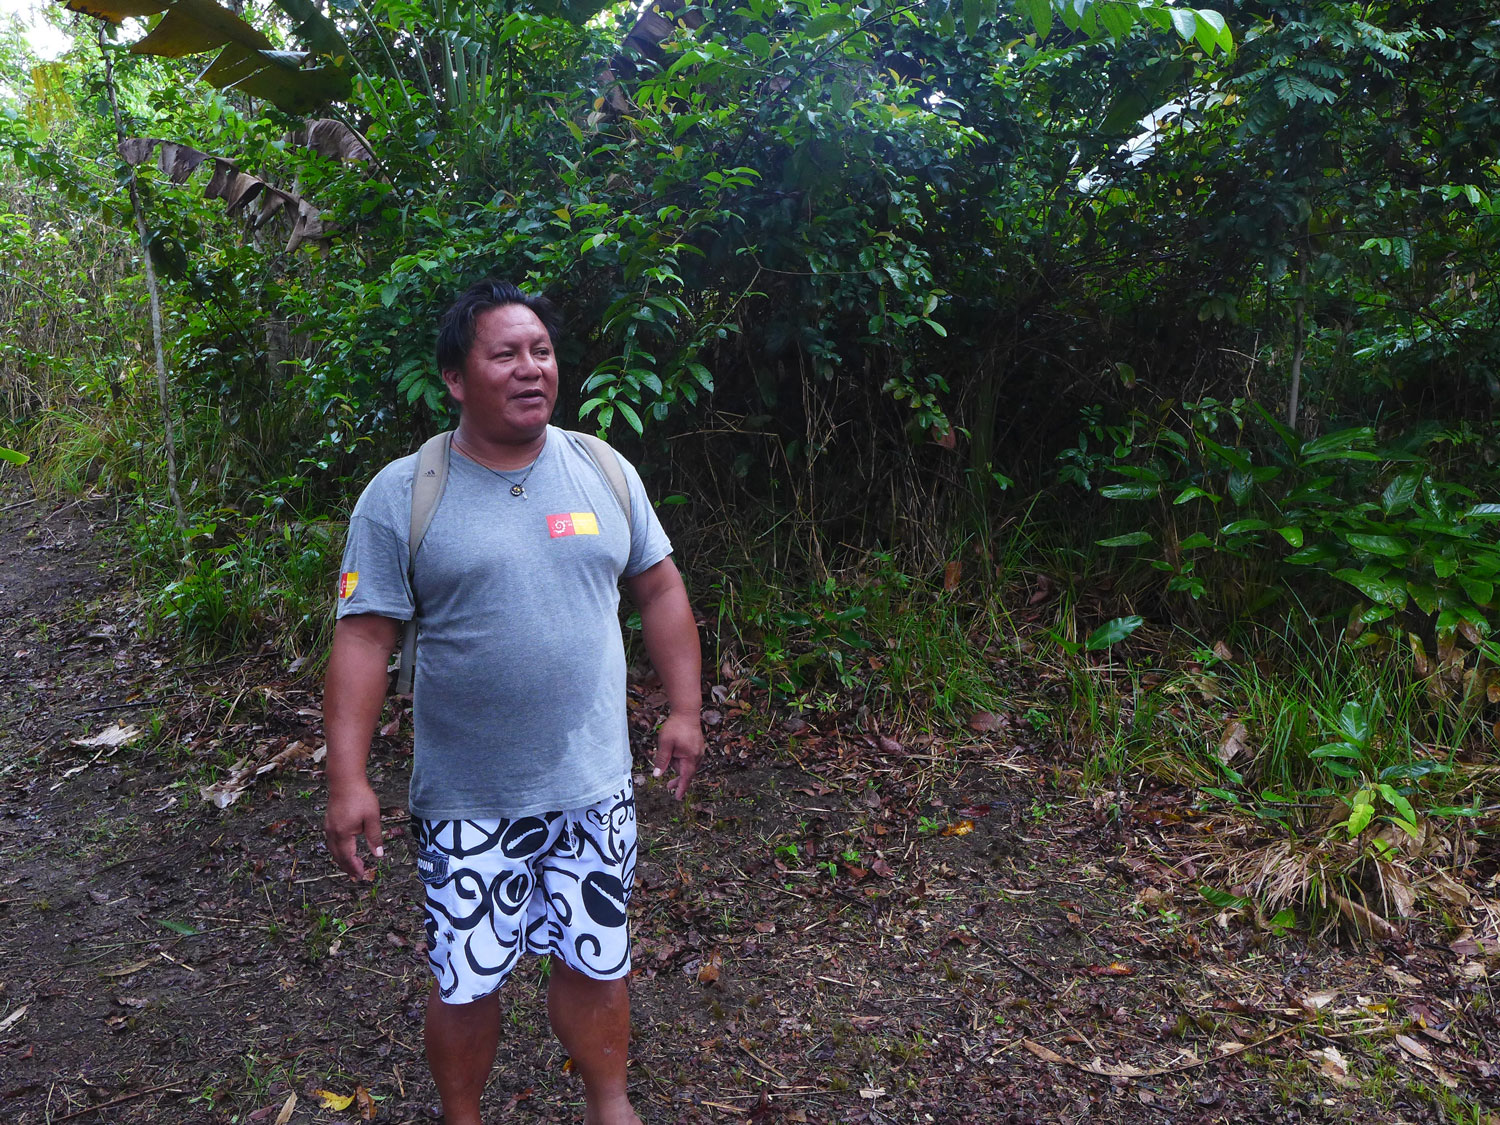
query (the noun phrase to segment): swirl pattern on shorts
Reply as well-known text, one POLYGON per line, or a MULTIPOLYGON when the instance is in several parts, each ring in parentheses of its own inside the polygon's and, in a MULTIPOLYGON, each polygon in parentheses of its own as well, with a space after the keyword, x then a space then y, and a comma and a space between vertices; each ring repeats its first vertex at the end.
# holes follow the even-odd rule
POLYGON ((636 813, 632 787, 627 779, 618 793, 585 809, 508 819, 435 821, 413 820, 412 827, 424 887, 428 959, 444 1001, 464 1003, 496 991, 525 951, 553 954, 574 969, 596 979, 615 979, 629 972, 628 906, 636 862, 636 813))

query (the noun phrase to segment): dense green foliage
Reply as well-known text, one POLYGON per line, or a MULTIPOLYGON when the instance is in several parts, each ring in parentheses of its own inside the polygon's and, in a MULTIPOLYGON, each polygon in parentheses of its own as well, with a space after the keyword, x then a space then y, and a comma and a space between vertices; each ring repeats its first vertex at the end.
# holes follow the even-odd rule
MULTIPOLYGON (((1264 782, 1335 791, 1348 780, 1407 787, 1383 800, 1406 820, 1427 770, 1401 772, 1400 740, 1488 753, 1496 670, 1500 305, 1493 268, 1500 242, 1500 35, 1484 3, 1238 3, 1218 14, 1129 4, 756 0, 698 8, 643 56, 619 49, 637 13, 494 0, 333 2, 322 25, 291 1, 244 10, 247 22, 348 72, 351 93, 323 112, 358 131, 374 158, 342 161, 293 142, 300 120, 236 87, 196 82, 193 62, 112 53, 130 134, 189 144, 267 185, 258 197, 202 198, 213 160, 180 182, 141 166, 154 260, 166 280, 172 385, 192 526, 183 538, 164 505, 140 277, 91 24, 64 61, 28 70, 7 38, 0 143, 15 156, 0 217, 1 297, 14 330, 0 346, 9 436, 64 482, 99 476, 138 498, 138 542, 163 614, 200 639, 276 636, 293 646, 316 634, 342 512, 373 467, 448 419, 431 353, 436 315, 459 287, 492 273, 557 296, 569 318, 561 415, 606 429, 647 471, 694 572, 717 592, 722 642, 742 641, 767 685, 807 704, 874 684, 898 714, 955 714, 986 701, 984 646, 1015 632, 1002 597, 1021 571, 1049 571, 1064 594, 1054 635, 1075 661, 1130 632, 1119 624, 1070 642, 1108 617, 1181 627, 1298 661, 1334 646, 1295 722, 1264 714, 1262 773, 1199 753, 1192 770, 1236 802, 1264 782), (316 207, 331 236, 288 250, 285 217, 261 211, 275 187, 316 207), (1392 734, 1351 743, 1349 719, 1384 707, 1392 734)), ((1074 718, 1132 754, 1166 709, 1103 707, 1074 695, 1074 718)), ((1246 714, 1266 710, 1259 670, 1226 678, 1246 714)), ((1385 791, 1366 786, 1347 799, 1363 809, 1385 791)))

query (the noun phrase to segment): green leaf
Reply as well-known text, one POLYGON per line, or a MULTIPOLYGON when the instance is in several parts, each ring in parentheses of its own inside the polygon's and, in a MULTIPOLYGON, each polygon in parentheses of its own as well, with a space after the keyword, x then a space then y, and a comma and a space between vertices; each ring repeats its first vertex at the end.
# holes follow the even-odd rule
POLYGON ((1196 28, 1195 37, 1196 41, 1205 54, 1211 56, 1220 44, 1220 33, 1227 29, 1223 17, 1216 12, 1208 10, 1195 10, 1196 28))
MULTIPOLYGON (((1114 3, 1108 0, 1095 5, 1099 21, 1111 37, 1118 40, 1126 37, 1135 23, 1140 9, 1133 4, 1114 3)), ((1136 115, 1138 120, 1145 113, 1136 115)))
POLYGON ((1183 539, 1179 544, 1179 550, 1194 550, 1214 546, 1214 541, 1202 532, 1196 532, 1183 539))
POLYGON ((1362 803, 1355 805, 1350 814, 1347 824, 1348 835, 1352 839, 1360 834, 1368 826, 1374 815, 1374 808, 1372 804, 1362 803))
POLYGON ((639 434, 643 434, 643 426, 638 414, 628 403, 617 399, 614 405, 625 418, 628 424, 639 434))
POLYGON ((1293 548, 1301 548, 1304 540, 1304 534, 1302 529, 1294 526, 1289 526, 1276 529, 1277 533, 1293 548))
POLYGON ((1347 452, 1353 450, 1360 444, 1372 442, 1375 436, 1372 427, 1350 427, 1304 443, 1299 453, 1304 459, 1322 454, 1347 452))
POLYGON ((963 0, 962 9, 965 32, 969 38, 975 38, 978 34, 983 20, 994 16, 996 9, 996 0, 963 0))
POLYGON ((1420 828, 1415 821, 1415 819, 1407 819, 1400 817, 1391 817, 1392 822, 1405 831, 1412 839, 1417 840, 1421 839, 1422 834, 1420 828))
POLYGON ((1309 752, 1309 757, 1324 760, 1331 758, 1358 760, 1362 757, 1362 751, 1357 747, 1345 742, 1332 742, 1324 744, 1309 752))
POLYGON ((1416 494, 1419 481, 1417 474, 1404 474, 1393 479, 1381 495, 1382 509, 1387 516, 1399 513, 1409 507, 1416 494))
POLYGON ((1145 500, 1153 498, 1158 494, 1158 488, 1144 484, 1117 484, 1104 487, 1100 491, 1100 495, 1109 499, 1138 500, 1145 500))
POLYGON ((1227 535, 1237 535, 1249 532, 1267 530, 1270 526, 1266 521, 1259 519, 1245 519, 1232 522, 1221 527, 1221 533, 1227 535))
POLYGON ((1342 537, 1352 546, 1361 551, 1393 558, 1404 558, 1410 551, 1409 545, 1394 537, 1387 535, 1355 533, 1348 533, 1342 537))
POLYGON ((1434 613, 1438 611, 1439 601, 1437 591, 1427 584, 1408 580, 1405 585, 1411 600, 1425 613, 1434 613))
POLYGON ((1031 23, 1039 37, 1045 39, 1050 32, 1053 20, 1053 8, 1051 0, 1023 0, 1027 15, 1031 23))
POLYGON ((1237 468, 1229 474, 1227 482, 1227 490, 1236 505, 1243 505, 1249 501, 1253 494, 1255 482, 1254 476, 1248 467, 1241 469, 1237 468))
POLYGON ((1144 531, 1136 531, 1105 539, 1095 540, 1098 545, 1109 547, 1122 547, 1142 545, 1153 542, 1151 534, 1144 531))
POLYGON ((16 465, 24 465, 28 463, 30 459, 29 455, 19 451, 0 446, 0 461, 4 461, 16 465))
POLYGON ((1328 546, 1320 544, 1314 544, 1302 548, 1287 556, 1285 561, 1294 565, 1318 565, 1334 561, 1340 556, 1328 546))
POLYGON ((1445 762, 1429 760, 1401 763, 1382 769, 1378 776, 1383 781, 1399 780, 1414 780, 1430 774, 1440 776, 1452 773, 1452 766, 1445 762))
POLYGON ((1198 892, 1205 900, 1218 909, 1243 909, 1249 905, 1249 899, 1213 887, 1205 884, 1198 887, 1198 892))
POLYGON ((1487 519, 1500 518, 1500 503, 1481 503, 1473 506, 1464 513, 1465 518, 1482 518, 1487 519))
POLYGON ((1220 788, 1212 787, 1202 787, 1202 792, 1236 806, 1241 804, 1239 798, 1231 792, 1220 788))
POLYGON ((183 936, 197 936, 199 931, 190 925, 175 920, 158 918, 154 920, 164 928, 183 936))
POLYGON ((1392 786, 1381 782, 1377 787, 1379 791, 1389 804, 1393 806, 1405 821, 1415 823, 1417 819, 1414 809, 1409 800, 1392 786))
POLYGON ((1145 622, 1138 614, 1113 619, 1092 632, 1083 644, 1086 651, 1097 651, 1107 648, 1125 639, 1145 622))
MULTIPOLYGON (((1486 580, 1460 575, 1458 579, 1460 585, 1475 605, 1482 607, 1487 607, 1494 601, 1494 583, 1486 580)), ((0 451, 0 456, 4 456, 4 451, 0 451)))
POLYGON ((1215 503, 1219 502, 1222 498, 1194 485, 1187 485, 1173 501, 1173 505, 1179 505, 1194 499, 1206 498, 1215 503))
POLYGON ((1349 701, 1340 711, 1337 722, 1338 727, 1350 742, 1358 746, 1369 745, 1373 732, 1371 709, 1355 701, 1349 701))
MULTIPOLYGON (((1371 600, 1383 604, 1404 608, 1408 600, 1404 582, 1386 577, 1385 571, 1372 571, 1368 569, 1360 571, 1345 568, 1333 572, 1333 576, 1352 585, 1371 600)), ((1295 556, 1289 556, 1289 560, 1295 556)))
POLYGON ((1180 38, 1188 42, 1193 41, 1197 33, 1198 21, 1194 12, 1190 10, 1177 8, 1171 8, 1169 11, 1172 24, 1174 29, 1180 38))

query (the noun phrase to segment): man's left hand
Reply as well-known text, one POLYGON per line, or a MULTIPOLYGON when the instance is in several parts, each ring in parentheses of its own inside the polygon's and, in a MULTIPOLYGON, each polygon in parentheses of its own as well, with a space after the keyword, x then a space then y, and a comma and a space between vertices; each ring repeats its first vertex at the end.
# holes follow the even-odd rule
POLYGON ((679 802, 683 799, 696 772, 705 748, 705 738, 698 713, 672 713, 658 729, 658 745, 653 764, 653 777, 660 778, 671 768, 675 767, 677 776, 668 782, 668 790, 679 802))

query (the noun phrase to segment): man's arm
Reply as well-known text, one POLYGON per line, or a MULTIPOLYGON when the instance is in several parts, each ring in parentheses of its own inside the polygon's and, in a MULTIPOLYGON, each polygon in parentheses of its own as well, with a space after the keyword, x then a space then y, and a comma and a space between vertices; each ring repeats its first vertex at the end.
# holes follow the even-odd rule
POLYGON ((658 730, 658 747, 654 760, 653 776, 658 777, 675 764, 678 777, 669 784, 669 790, 677 800, 684 798, 704 751, 705 740, 701 724, 701 652, 699 636, 681 577, 673 561, 668 557, 625 582, 628 593, 639 609, 647 653, 667 695, 671 714, 658 730))
POLYGON ((388 685, 387 672, 389 658, 399 639, 401 622, 373 614, 352 614, 337 621, 324 690, 324 721, 327 744, 326 774, 329 787, 329 803, 325 821, 325 837, 334 862, 357 880, 371 878, 356 850, 356 838, 362 834, 376 859, 383 856, 379 801, 367 780, 366 763, 388 685))

